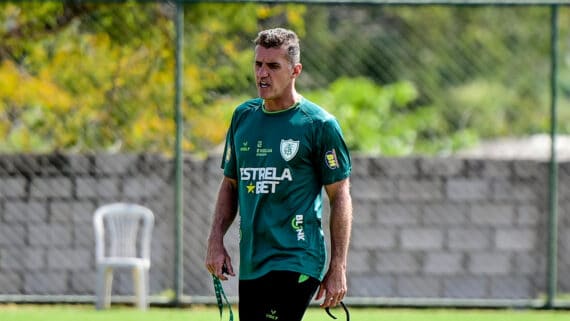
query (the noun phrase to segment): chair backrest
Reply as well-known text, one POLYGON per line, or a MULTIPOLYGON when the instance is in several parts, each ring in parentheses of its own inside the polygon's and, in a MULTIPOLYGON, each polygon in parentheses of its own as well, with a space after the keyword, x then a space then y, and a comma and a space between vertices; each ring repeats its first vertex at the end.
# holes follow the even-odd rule
POLYGON ((96 254, 96 259, 99 260, 106 257, 121 257, 140 258, 150 260, 150 245, 152 229, 154 224, 154 216, 151 210, 143 206, 129 203, 113 203, 102 206, 95 211, 93 219, 95 232, 96 254))

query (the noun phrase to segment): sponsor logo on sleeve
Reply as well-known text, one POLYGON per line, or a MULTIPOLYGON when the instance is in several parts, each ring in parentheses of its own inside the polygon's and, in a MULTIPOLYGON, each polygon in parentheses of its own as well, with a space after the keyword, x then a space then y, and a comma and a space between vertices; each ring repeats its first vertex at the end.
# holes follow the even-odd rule
POLYGON ((339 164, 337 158, 335 149, 333 147, 333 149, 326 152, 325 155, 325 162, 328 168, 333 169, 333 170, 338 168, 339 166, 339 164))

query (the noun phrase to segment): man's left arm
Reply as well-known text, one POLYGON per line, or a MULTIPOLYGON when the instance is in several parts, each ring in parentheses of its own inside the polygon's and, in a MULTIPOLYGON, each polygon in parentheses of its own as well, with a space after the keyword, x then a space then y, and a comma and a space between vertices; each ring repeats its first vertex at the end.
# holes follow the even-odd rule
POLYGON ((349 177, 340 181, 324 186, 330 202, 330 228, 331 250, 331 257, 328 270, 321 284, 316 297, 317 301, 324 295, 325 299, 321 306, 325 308, 337 306, 347 293, 347 260, 352 222, 352 203, 350 193, 350 186, 349 177))

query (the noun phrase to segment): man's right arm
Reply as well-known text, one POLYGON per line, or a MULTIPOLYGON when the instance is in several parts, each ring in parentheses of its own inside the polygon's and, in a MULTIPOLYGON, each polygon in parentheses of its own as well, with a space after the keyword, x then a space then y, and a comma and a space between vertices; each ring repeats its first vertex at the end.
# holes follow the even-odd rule
POLYGON ((215 207, 215 211, 208 241, 208 245, 206 257, 206 267, 210 273, 223 280, 227 280, 227 278, 222 272, 224 264, 229 275, 235 276, 231 262, 231 259, 224 246, 224 236, 237 215, 238 205, 237 180, 224 176, 221 182, 215 207))

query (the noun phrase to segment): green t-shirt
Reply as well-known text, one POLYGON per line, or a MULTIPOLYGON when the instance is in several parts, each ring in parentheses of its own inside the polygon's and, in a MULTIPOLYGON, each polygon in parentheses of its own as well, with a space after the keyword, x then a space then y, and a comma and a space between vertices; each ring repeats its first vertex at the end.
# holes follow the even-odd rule
POLYGON ((322 280, 326 258, 326 247, 321 223, 323 186, 348 178, 351 170, 351 160, 338 123, 334 117, 315 104, 303 98, 294 106, 281 112, 270 112, 263 110, 263 99, 257 98, 244 102, 235 110, 227 135, 222 167, 226 176, 237 180, 240 222, 240 279, 254 279, 274 270, 296 271, 322 280))

